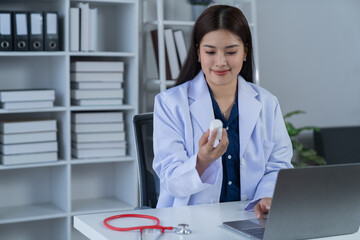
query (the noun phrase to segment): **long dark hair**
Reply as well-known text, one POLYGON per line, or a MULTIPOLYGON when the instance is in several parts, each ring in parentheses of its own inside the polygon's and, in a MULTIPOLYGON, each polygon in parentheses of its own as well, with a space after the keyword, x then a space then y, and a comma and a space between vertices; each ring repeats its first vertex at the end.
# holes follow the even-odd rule
POLYGON ((190 47, 186 59, 177 79, 175 86, 179 85, 193 79, 201 70, 201 65, 198 61, 197 51, 202 38, 208 33, 216 30, 223 29, 227 30, 239 37, 247 50, 246 60, 243 64, 243 66, 239 74, 248 82, 253 82, 253 60, 252 41, 250 29, 247 21, 243 13, 238 8, 225 5, 215 5, 206 9, 199 17, 196 21, 193 28, 190 47))

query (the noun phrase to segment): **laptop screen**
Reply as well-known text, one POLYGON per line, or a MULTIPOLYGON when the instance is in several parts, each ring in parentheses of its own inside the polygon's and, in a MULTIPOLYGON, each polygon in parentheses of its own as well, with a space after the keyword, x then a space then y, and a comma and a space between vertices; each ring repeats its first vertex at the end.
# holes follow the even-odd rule
MULTIPOLYGON (((264 236, 264 240, 271 239, 283 240, 292 239, 302 239, 322 237, 354 233, 358 231, 360 223, 360 164, 344 164, 342 165, 321 166, 279 170, 277 181, 271 207, 266 225, 264 236)), ((257 223, 260 228, 265 224, 260 221, 251 220, 246 223, 232 223, 231 227, 241 231, 247 231, 246 226, 252 226, 257 223)))

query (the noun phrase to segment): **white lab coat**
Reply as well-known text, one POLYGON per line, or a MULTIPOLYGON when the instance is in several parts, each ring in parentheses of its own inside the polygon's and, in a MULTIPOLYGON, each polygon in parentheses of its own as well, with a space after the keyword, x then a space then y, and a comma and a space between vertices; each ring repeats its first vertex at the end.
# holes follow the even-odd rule
MULTIPOLYGON (((222 161, 221 157, 212 163, 200 177, 195 169, 200 137, 209 127, 214 115, 210 94, 202 70, 193 80, 162 92, 155 97, 154 116, 154 156, 153 167, 160 179, 160 194, 157 207, 165 207, 212 203, 219 203, 223 177, 222 161)), ((240 168, 241 200, 253 200, 246 209, 252 209, 259 199, 272 196, 274 189, 278 171, 282 168, 291 168, 292 146, 284 122, 277 98, 264 89, 254 84, 247 82, 239 75, 238 80, 239 141, 240 145, 240 168)))

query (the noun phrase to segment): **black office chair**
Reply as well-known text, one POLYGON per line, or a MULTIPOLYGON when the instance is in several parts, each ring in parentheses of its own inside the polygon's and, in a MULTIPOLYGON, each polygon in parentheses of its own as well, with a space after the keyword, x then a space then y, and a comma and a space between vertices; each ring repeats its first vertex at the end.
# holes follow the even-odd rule
POLYGON ((328 164, 360 163, 360 126, 355 126, 353 127, 337 127, 321 128, 319 132, 314 131, 314 148, 320 156, 323 156, 328 164))
POLYGON ((159 179, 153 169, 152 164, 154 156, 153 149, 153 112, 149 113, 144 113, 133 116, 133 124, 134 128, 137 151, 138 159, 139 175, 140 189, 140 207, 148 207, 155 208, 158 200, 159 192, 159 187, 160 183, 159 179))

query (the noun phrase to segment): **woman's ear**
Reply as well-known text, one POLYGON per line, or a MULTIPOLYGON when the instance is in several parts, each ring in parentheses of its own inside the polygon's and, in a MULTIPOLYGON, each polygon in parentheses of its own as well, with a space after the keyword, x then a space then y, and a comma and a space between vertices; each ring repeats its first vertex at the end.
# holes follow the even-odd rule
POLYGON ((197 49, 198 62, 200 62, 200 48, 198 46, 197 49))
POLYGON ((244 49, 244 55, 243 58, 245 62, 247 58, 248 47, 248 44, 245 44, 244 49))

